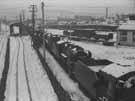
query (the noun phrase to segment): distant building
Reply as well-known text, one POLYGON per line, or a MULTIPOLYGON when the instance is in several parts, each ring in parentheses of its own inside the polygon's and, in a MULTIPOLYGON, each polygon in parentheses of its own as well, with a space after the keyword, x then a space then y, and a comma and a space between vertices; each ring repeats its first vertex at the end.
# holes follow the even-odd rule
POLYGON ((69 22, 75 20, 73 18, 65 17, 57 17, 57 21, 59 22, 60 21, 64 21, 69 22))
POLYGON ((118 43, 118 44, 122 45, 135 46, 135 15, 129 15, 129 19, 127 23, 119 26, 118 31, 117 39, 118 43))
POLYGON ((92 17, 90 16, 81 16, 77 15, 73 18, 77 21, 90 21, 92 17))

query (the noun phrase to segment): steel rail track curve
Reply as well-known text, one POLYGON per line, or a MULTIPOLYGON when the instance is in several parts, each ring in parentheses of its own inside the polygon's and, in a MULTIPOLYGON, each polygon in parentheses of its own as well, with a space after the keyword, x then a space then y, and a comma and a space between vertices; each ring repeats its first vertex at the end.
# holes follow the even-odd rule
POLYGON ((17 90, 19 90, 18 86, 19 88, 18 75, 18 61, 19 57, 20 45, 19 39, 17 39, 18 41, 18 50, 17 55, 16 68, 16 101, 19 101, 19 91, 17 90))

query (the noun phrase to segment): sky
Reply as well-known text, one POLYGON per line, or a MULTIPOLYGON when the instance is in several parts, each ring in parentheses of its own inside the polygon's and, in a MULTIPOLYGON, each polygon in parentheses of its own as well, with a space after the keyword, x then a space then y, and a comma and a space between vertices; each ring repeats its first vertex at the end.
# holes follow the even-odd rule
POLYGON ((133 12, 133 5, 132 3, 134 0, 0 0, 0 16, 2 17, 6 16, 10 18, 15 18, 18 14, 19 16, 20 11, 25 10, 27 16, 30 16, 29 7, 32 4, 36 4, 38 9, 38 15, 40 15, 41 5, 41 1, 43 1, 45 4, 45 11, 47 15, 47 16, 51 17, 58 16, 62 16, 79 15, 104 15, 105 13, 105 7, 109 7, 109 13, 110 15, 118 13, 129 13, 133 12))

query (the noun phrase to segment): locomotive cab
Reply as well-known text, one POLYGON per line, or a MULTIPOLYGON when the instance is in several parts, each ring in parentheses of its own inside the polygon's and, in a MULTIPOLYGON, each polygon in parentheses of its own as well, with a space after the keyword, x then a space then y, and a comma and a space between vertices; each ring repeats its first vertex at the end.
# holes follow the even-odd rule
POLYGON ((135 91, 135 68, 133 67, 127 67, 115 64, 110 64, 112 65, 109 65, 104 68, 100 71, 98 73, 98 77, 99 79, 97 81, 95 87, 96 85, 96 95, 98 100, 101 101, 135 101, 135 95, 134 97, 135 91))

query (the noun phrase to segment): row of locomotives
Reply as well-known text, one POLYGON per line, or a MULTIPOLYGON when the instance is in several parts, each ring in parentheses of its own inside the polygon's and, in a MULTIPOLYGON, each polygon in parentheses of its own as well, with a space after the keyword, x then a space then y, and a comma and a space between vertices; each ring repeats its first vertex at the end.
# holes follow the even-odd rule
POLYGON ((99 40, 108 41, 109 39, 113 39, 113 32, 105 31, 96 31, 95 39, 99 40))
POLYGON ((69 31, 67 30, 63 31, 63 35, 68 36, 72 37, 70 38, 77 41, 86 40, 90 40, 88 39, 95 35, 95 33, 93 29, 74 29, 69 31))
POLYGON ((110 39, 111 40, 113 40, 114 36, 116 33, 116 32, 109 31, 105 30, 105 31, 94 29, 74 29, 71 31, 66 31, 68 30, 63 31, 63 35, 68 36, 70 36, 71 39, 78 41, 84 40, 85 41, 89 41, 100 42, 104 42, 104 45, 113 45, 113 42, 111 41, 110 43, 110 39))
POLYGON ((83 48, 72 43, 68 41, 61 40, 61 38, 60 36, 52 35, 48 35, 46 39, 46 43, 47 47, 54 56, 62 66, 63 69, 68 73, 70 77, 78 83, 80 87, 84 92, 84 93, 92 99, 92 101, 135 101, 135 95, 134 97, 135 89, 135 68, 133 67, 120 65, 108 60, 104 59, 99 59, 93 58, 92 53, 89 51, 84 50, 83 48))

